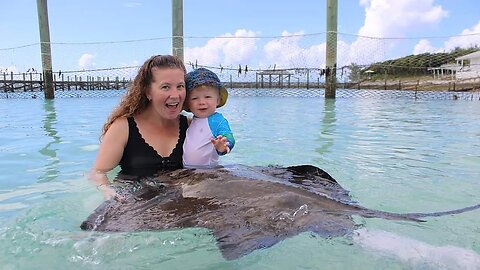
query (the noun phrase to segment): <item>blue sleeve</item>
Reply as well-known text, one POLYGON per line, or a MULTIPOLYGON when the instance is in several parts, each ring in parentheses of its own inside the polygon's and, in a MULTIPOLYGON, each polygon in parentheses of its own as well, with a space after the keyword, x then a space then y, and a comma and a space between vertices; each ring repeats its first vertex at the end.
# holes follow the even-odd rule
POLYGON ((229 147, 231 151, 232 150, 235 144, 235 140, 233 134, 233 133, 230 128, 228 121, 224 118, 222 114, 218 113, 215 113, 209 117, 208 120, 209 125, 213 135, 216 137, 216 136, 221 135, 226 138, 229 143, 229 147))

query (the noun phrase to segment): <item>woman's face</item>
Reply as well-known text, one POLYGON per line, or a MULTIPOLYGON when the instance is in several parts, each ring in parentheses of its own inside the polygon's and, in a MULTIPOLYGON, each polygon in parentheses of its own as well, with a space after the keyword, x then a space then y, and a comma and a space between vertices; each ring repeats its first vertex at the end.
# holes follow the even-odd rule
POLYGON ((154 109, 162 118, 169 119, 174 119, 178 117, 183 108, 183 103, 184 103, 186 94, 184 78, 185 74, 183 70, 176 68, 160 68, 154 67, 152 70, 152 75, 153 79, 147 92, 147 98, 149 98, 154 109))

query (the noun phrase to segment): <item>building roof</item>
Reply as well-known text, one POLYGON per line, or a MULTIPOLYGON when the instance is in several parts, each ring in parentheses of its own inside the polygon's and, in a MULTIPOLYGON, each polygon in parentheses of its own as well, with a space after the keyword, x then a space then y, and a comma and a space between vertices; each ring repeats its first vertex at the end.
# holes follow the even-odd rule
POLYGON ((457 58, 455 58, 456 61, 461 60, 473 59, 480 58, 480 50, 457 58))

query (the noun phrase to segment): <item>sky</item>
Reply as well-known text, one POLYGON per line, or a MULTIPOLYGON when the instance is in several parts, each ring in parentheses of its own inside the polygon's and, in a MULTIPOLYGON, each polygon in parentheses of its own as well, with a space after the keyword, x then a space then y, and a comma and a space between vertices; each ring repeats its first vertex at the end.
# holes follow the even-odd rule
MULTIPOLYGON (((326 0, 299 0, 293 1, 275 0, 183 0, 183 30, 185 38, 185 63, 227 67, 235 67, 248 64, 250 68, 293 67, 321 67, 325 65, 326 19, 326 0)), ((354 63, 367 64, 419 53, 449 51, 456 47, 480 46, 480 0, 338 0, 337 43, 338 66, 354 63)), ((150 56, 157 54, 170 54, 172 50, 172 0, 48 0, 50 39, 52 43, 52 64, 54 70, 78 70, 138 66, 150 56)), ((3 0, 0 6, 3 12, 0 18, 0 71, 25 72, 29 68, 41 69, 40 43, 36 0, 3 0)))

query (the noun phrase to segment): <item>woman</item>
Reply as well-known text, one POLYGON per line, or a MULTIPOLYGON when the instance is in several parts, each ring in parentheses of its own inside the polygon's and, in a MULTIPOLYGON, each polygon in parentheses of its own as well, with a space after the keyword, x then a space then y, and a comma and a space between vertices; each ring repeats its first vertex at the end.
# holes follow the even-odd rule
POLYGON ((186 117, 179 114, 182 110, 186 94, 184 77, 186 72, 183 62, 175 56, 165 55, 158 55, 150 58, 142 65, 131 86, 117 108, 113 110, 103 128, 100 147, 89 178, 95 183, 106 199, 119 198, 114 189, 110 187, 106 173, 118 165, 122 168, 120 174, 138 176, 150 176, 162 170, 174 170, 182 167, 183 144, 188 123, 186 117))

